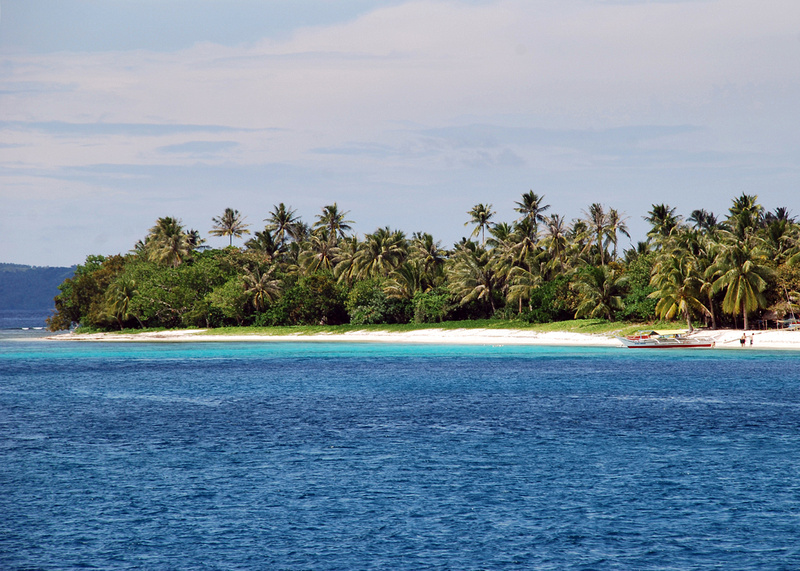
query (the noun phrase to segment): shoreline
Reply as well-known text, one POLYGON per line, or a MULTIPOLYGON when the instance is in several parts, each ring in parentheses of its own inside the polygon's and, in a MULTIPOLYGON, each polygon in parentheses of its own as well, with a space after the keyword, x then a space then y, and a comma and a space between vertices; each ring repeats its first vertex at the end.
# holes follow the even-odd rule
MULTIPOLYGON (((609 334, 591 334, 562 331, 541 332, 516 329, 423 329, 405 332, 353 331, 342 333, 326 333, 279 335, 247 334, 243 335, 216 335, 205 329, 187 329, 123 334, 113 332, 85 334, 68 333, 56 334, 41 338, 42 340, 84 342, 175 342, 179 343, 238 342, 299 342, 382 343, 468 345, 568 346, 585 347, 623 347, 622 343, 609 334)), ((800 350, 800 331, 774 330, 749 330, 745 332, 747 340, 744 348, 739 344, 743 330, 698 331, 699 336, 712 337, 716 342, 716 349, 762 349, 800 350)))

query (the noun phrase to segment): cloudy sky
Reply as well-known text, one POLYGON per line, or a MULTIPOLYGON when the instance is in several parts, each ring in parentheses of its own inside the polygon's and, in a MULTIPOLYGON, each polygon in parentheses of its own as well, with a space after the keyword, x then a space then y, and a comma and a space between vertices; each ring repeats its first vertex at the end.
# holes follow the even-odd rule
MULTIPOLYGON (((274 205, 283 201, 311 223, 322 206, 335 202, 350 215, 360 236, 386 225, 410 232, 427 231, 448 246, 469 232, 466 212, 477 202, 493 203, 497 221, 515 220, 514 203, 528 189, 544 195, 552 211, 576 219, 595 201, 625 212, 634 241, 643 239, 648 225, 641 219, 654 203, 667 203, 685 215, 700 207, 724 216, 733 196, 756 193, 767 209, 785 205, 800 215, 800 1, 791 0, 0 0, 0 261, 37 265, 73 265, 90 255, 128 252, 160 216, 176 216, 205 235, 226 207, 236 208, 257 231, 274 205)), ((226 239, 208 237, 210 246, 224 246, 226 239)))

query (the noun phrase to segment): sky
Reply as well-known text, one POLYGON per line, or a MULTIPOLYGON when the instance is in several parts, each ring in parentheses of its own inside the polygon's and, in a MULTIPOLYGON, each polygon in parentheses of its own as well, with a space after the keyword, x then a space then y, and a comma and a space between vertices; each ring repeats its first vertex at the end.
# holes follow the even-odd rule
POLYGON ((800 216, 800 1, 789 0, 0 0, 0 262, 45 266, 82 264, 87 255, 129 252, 159 217, 173 216, 205 236, 210 247, 227 246, 227 239, 209 236, 213 219, 230 206, 245 215, 251 231, 262 230, 273 206, 282 202, 311 224, 324 206, 336 202, 360 236, 385 226, 407 232, 428 231, 447 248, 470 232, 468 211, 477 203, 492 203, 496 222, 516 220, 515 203, 530 189, 543 197, 551 212, 578 219, 596 202, 625 213, 633 244, 644 239, 649 225, 643 219, 654 204, 668 204, 685 217, 699 207, 724 218, 734 196, 755 193, 768 211, 781 206, 800 216))

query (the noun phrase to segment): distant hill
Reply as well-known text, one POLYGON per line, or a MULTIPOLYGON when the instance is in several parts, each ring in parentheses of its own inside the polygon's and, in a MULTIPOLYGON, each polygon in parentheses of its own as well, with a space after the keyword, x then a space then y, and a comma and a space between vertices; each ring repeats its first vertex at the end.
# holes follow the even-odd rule
POLYGON ((76 267, 36 267, 14 264, 0 263, 0 310, 48 310, 54 307, 54 298, 59 292, 58 287, 64 280, 73 276, 76 267))

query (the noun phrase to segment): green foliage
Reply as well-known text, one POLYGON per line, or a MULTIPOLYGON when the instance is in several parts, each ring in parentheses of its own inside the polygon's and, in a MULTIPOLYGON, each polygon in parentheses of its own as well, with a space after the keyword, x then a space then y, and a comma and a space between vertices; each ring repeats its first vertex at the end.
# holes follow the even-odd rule
MULTIPOLYGON (((243 251, 233 247, 204 251, 198 231, 185 231, 177 218, 161 218, 129 256, 90 256, 58 288, 55 314, 48 322, 53 330, 79 325, 94 329, 200 327, 247 325, 351 324, 354 328, 413 322, 440 324, 456 320, 507 320, 503 323, 555 323, 572 315, 598 318, 652 321, 657 311, 666 318, 681 312, 686 320, 702 314, 711 325, 764 316, 764 308, 781 313, 794 311, 799 299, 800 227, 784 207, 765 214, 756 197, 745 194, 734 200, 728 219, 721 225, 713 214, 696 209, 686 221, 666 204, 654 205, 646 220, 652 225, 648 242, 626 252, 624 263, 617 259, 617 237, 627 236, 626 215, 595 202, 584 216, 569 223, 561 215, 543 216, 548 207, 532 190, 516 203, 522 218, 513 223, 493 223, 491 205, 478 203, 469 213, 477 242, 464 238, 449 251, 443 250, 430 234, 416 232, 409 241, 401 231, 383 227, 359 240, 337 203, 325 207, 313 230, 296 216, 295 211, 281 203, 266 220, 268 224, 243 251)), ((229 208, 212 232, 233 238, 246 234, 243 216, 229 208)))
POLYGON ((530 323, 547 323, 569 319, 574 310, 570 305, 569 280, 563 276, 544 283, 531 291, 528 309, 522 312, 521 318, 530 323))
POLYGON ((282 296, 268 307, 264 317, 259 318, 257 322, 275 325, 338 324, 347 323, 348 315, 345 307, 346 295, 345 291, 330 274, 314 274, 298 278, 293 284, 290 279, 282 296))
POLYGON ((453 309, 455 304, 450 293, 446 288, 442 287, 422 292, 417 292, 412 299, 413 313, 414 323, 440 323, 445 320, 453 309))
POLYGON ((651 273, 655 258, 655 253, 648 253, 637 256, 626 268, 627 284, 627 291, 623 297, 624 308, 618 314, 622 320, 649 321, 655 318, 655 308, 658 300, 649 297, 656 289, 650 285, 651 273))
POLYGON ((383 279, 369 279, 355 283, 347 297, 346 306, 350 323, 355 325, 401 323, 406 323, 410 320, 411 304, 406 300, 388 297, 385 292, 383 279))
POLYGON ((47 320, 49 329, 54 331, 68 329, 75 325, 82 325, 103 328, 110 326, 114 320, 109 315, 106 309, 105 292, 107 287, 123 269, 124 263, 122 256, 113 256, 106 258, 99 256, 88 256, 85 264, 77 267, 73 278, 65 280, 59 287, 60 293, 55 299, 55 314, 47 320))
POLYGON ((229 325, 231 324, 242 325, 246 316, 250 297, 246 291, 244 282, 242 276, 236 276, 223 284, 214 288, 204 301, 208 301, 208 311, 215 315, 221 315, 224 319, 221 325, 229 325))
POLYGON ((575 288, 578 294, 579 304, 575 313, 575 317, 604 318, 610 321, 614 320, 616 311, 623 309, 621 293, 626 281, 625 276, 621 276, 617 268, 609 266, 586 266, 578 273, 575 288))

